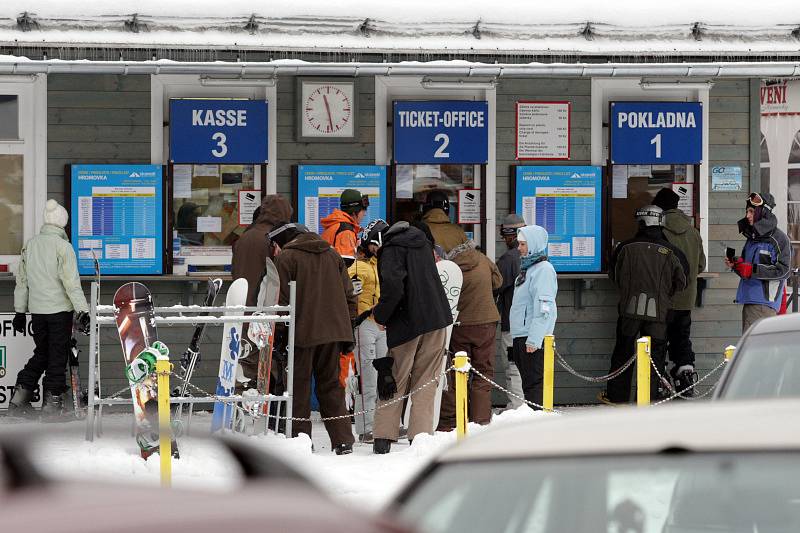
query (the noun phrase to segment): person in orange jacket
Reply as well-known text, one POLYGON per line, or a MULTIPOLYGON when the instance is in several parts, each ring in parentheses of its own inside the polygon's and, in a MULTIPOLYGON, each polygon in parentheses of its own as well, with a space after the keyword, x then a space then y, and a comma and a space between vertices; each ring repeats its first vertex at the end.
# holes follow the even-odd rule
POLYGON ((361 230, 360 225, 366 214, 369 206, 369 197, 354 189, 345 189, 340 196, 340 208, 335 210, 322 220, 323 231, 321 237, 330 244, 345 262, 347 267, 351 266, 357 258, 358 236, 361 230))

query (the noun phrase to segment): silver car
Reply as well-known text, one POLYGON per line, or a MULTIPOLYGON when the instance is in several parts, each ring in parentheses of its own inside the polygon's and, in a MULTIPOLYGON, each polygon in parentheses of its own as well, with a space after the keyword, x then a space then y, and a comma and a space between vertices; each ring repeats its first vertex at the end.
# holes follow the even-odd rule
POLYGON ((390 510, 425 533, 500 532, 504 533, 541 532, 556 533, 609 532, 623 533, 800 532, 800 400, 775 402, 727 402, 673 405, 654 408, 597 409, 585 414, 571 414, 533 422, 490 429, 448 449, 415 478, 395 499, 390 510))

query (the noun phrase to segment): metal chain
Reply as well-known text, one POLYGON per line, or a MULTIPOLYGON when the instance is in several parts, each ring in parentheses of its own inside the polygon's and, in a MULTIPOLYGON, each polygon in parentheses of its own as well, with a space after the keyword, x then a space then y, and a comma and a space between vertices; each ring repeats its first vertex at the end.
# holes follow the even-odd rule
MULTIPOLYGON (((546 408, 542 405, 529 401, 524 398, 501 386, 495 382, 491 379, 484 375, 473 367, 468 370, 473 373, 494 387, 500 390, 508 395, 513 397, 532 407, 536 408, 540 410, 546 410, 546 408)), ((552 412, 560 413, 562 412, 553 408, 552 412)))
POLYGON ((606 382, 614 379, 624 372, 633 364, 636 359, 635 353, 626 363, 616 370, 606 375, 595 377, 582 375, 573 369, 556 349, 555 353, 558 359, 559 364, 572 375, 589 382, 596 383, 606 382))
POLYGON ((698 381, 686 387, 680 391, 676 390, 669 380, 662 376, 655 363, 651 358, 651 365, 660 380, 667 388, 670 394, 674 394, 684 400, 695 401, 704 398, 713 388, 698 396, 684 396, 683 394, 697 385, 698 381))
MULTIPOLYGON (((727 359, 725 359, 720 363, 713 369, 711 371, 689 387, 676 392, 672 395, 653 404, 653 406, 659 405, 673 400, 678 397, 683 393, 690 388, 698 385, 707 379, 721 368, 727 363, 727 359)), ((707 394, 717 386, 716 382, 712 388, 703 395, 707 394)))

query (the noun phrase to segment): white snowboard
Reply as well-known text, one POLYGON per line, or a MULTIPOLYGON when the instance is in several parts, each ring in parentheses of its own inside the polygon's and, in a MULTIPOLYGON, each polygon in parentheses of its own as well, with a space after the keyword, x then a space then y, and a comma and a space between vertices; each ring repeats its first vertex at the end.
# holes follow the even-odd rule
MULTIPOLYGON (((453 318, 453 323, 456 323, 458 312, 457 308, 463 281, 463 274, 457 264, 452 261, 446 260, 442 260, 436 263, 439 274, 451 311, 453 318)), ((443 379, 439 381, 434 399, 434 408, 433 429, 437 428, 440 412, 441 400, 446 380, 443 379)), ((441 365, 439 373, 443 372, 449 360, 448 350, 452 333, 453 324, 446 328, 446 334, 441 365)), ((404 426, 408 427, 410 417, 411 405, 413 401, 413 396, 408 400, 403 421, 404 426)))
MULTIPOLYGON (((224 322, 219 372, 215 394, 219 396, 230 396, 234 393, 236 372, 239 354, 241 349, 241 337, 243 322, 224 322)), ((231 429, 232 425, 234 408, 233 404, 228 403, 216 402, 214 406, 211 429, 213 433, 224 428, 231 429)), ((226 307, 239 306, 245 306, 248 289, 248 283, 246 279, 240 278, 234 281, 229 288, 226 297, 226 307)), ((244 315, 241 310, 226 311, 225 315, 244 315)))

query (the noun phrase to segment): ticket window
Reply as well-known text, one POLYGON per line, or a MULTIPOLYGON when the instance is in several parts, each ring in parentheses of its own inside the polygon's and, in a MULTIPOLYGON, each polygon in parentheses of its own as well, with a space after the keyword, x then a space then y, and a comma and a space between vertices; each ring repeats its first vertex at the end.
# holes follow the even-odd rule
POLYGON ((611 194, 609 215, 610 219, 610 235, 612 248, 618 243, 631 238, 635 235, 638 226, 634 216, 636 209, 645 205, 652 204, 654 197, 661 188, 671 188, 680 196, 679 208, 692 218, 694 225, 698 227, 698 212, 696 182, 695 177, 697 171, 694 165, 665 165, 611 165, 611 194))

